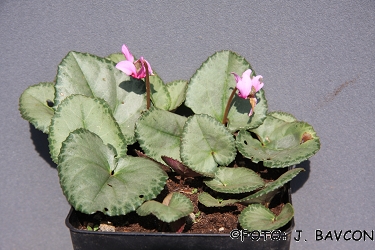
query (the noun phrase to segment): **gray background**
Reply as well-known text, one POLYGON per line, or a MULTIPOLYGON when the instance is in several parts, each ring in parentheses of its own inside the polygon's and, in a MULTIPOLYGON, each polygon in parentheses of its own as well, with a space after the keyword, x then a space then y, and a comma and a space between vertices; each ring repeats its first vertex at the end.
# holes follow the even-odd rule
POLYGON ((60 190, 56 168, 43 153, 46 144, 45 137, 31 128, 27 122, 21 119, 18 110, 18 97, 29 85, 54 79, 58 63, 71 50, 86 52, 103 56, 120 51, 121 45, 125 42, 135 56, 143 55, 164 80, 189 79, 202 62, 217 50, 230 49, 244 56, 264 78, 266 95, 271 111, 280 110, 294 114, 297 118, 313 125, 321 139, 321 150, 308 161, 300 165, 308 170, 293 182, 293 201, 295 209, 296 229, 303 230, 303 238, 308 241, 292 242, 292 249, 372 249, 375 242, 335 241, 315 241, 314 229, 329 230, 375 230, 374 161, 375 136, 374 131, 375 2, 342 0, 334 1, 157 1, 36 1, 1 1, 0 6, 0 106, 1 127, 0 142, 0 249, 71 249, 69 232, 63 222, 70 208, 60 190))

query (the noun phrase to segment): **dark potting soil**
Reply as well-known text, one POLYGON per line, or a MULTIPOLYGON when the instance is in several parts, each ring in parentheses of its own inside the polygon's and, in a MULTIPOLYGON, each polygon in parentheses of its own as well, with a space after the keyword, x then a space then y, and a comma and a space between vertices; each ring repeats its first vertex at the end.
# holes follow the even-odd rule
MULTIPOLYGON (((173 172, 169 172, 169 178, 164 189, 155 200, 162 202, 165 196, 171 192, 180 192, 187 196, 192 202, 194 206, 193 214, 189 217, 180 219, 178 222, 169 224, 158 220, 154 215, 144 216, 139 216, 135 211, 123 216, 116 216, 110 217, 98 212, 92 215, 87 215, 78 213, 81 226, 78 228, 85 230, 88 228, 98 228, 100 224, 109 225, 115 232, 176 232, 179 228, 182 233, 230 233, 230 231, 237 228, 241 228, 238 222, 238 216, 246 206, 241 204, 234 204, 230 206, 222 207, 206 207, 198 202, 198 194, 202 192, 207 192, 215 197, 219 197, 223 199, 236 198, 234 199, 245 197, 251 193, 235 195, 219 194, 205 186, 203 177, 187 178, 183 179, 173 172)), ((275 180, 279 176, 288 169, 268 169, 259 164, 255 164, 243 158, 239 159, 237 158, 232 167, 237 167, 245 164, 257 172, 267 181, 275 180)), ((287 201, 286 189, 282 189, 280 194, 276 195, 269 206, 272 212, 278 215, 284 205, 287 201)))

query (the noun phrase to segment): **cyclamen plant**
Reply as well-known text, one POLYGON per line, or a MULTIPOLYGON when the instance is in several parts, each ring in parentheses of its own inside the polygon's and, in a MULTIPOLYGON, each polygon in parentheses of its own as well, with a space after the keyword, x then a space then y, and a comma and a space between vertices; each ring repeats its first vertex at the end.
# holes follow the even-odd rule
POLYGON ((19 104, 21 115, 38 129, 48 134, 49 147, 52 160, 56 163, 62 189, 69 203, 77 210, 87 214, 101 212, 110 216, 124 215, 134 210, 141 216, 152 214, 164 222, 174 222, 193 213, 193 205, 186 196, 178 192, 173 192, 166 196, 162 203, 154 200, 162 191, 169 177, 164 168, 185 178, 203 178, 209 192, 200 192, 199 202, 208 207, 221 207, 239 203, 247 205, 238 217, 241 227, 250 230, 271 230, 280 228, 292 219, 294 212, 291 204, 285 204, 277 216, 268 207, 272 199, 284 185, 304 169, 289 167, 308 159, 320 149, 319 137, 311 126, 284 112, 268 112, 262 76, 255 74, 250 65, 243 57, 231 51, 220 51, 209 57, 188 81, 179 80, 165 84, 142 56, 137 61, 124 44, 121 53, 112 54, 105 58, 85 53, 69 52, 59 65, 55 82, 44 82, 27 88, 21 96, 19 104), (247 166, 239 167, 232 164, 239 154, 255 163, 261 162, 270 171, 286 168, 275 181, 267 182, 256 172, 247 166), (128 149, 137 142, 143 152, 137 151, 140 157, 132 156, 128 149), (223 200, 211 194, 233 194, 235 198, 223 200), (188 108, 192 111, 189 115, 180 111, 188 108))

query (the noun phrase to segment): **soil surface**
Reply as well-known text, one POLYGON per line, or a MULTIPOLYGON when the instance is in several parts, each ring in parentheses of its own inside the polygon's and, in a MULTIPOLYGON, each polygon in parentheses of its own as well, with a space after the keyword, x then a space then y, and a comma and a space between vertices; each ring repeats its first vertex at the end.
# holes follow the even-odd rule
MULTIPOLYGON (((185 217, 174 223, 165 223, 159 220, 154 215, 144 216, 138 216, 135 211, 123 216, 110 217, 100 213, 89 215, 78 213, 80 224, 79 229, 87 230, 87 228, 98 229, 106 228, 106 225, 110 226, 110 231, 123 232, 177 232, 180 228, 179 232, 188 233, 217 233, 228 234, 232 230, 240 227, 238 220, 238 216, 246 206, 241 204, 234 204, 230 206, 222 207, 206 207, 198 202, 198 194, 202 192, 207 192, 217 198, 218 194, 207 187, 203 182, 204 177, 187 178, 183 179, 174 172, 168 172, 169 178, 164 189, 155 200, 162 202, 165 196, 171 192, 179 192, 187 196, 192 202, 194 206, 193 214, 189 217, 185 217)), ((267 181, 271 181, 275 179, 288 169, 281 169, 277 170, 264 168, 261 164, 257 164, 251 163, 251 168, 258 173, 267 181)), ((269 206, 272 212, 278 215, 287 199, 287 194, 283 188, 280 194, 276 195, 269 206)), ((220 196, 223 199, 236 198, 234 199, 245 197, 251 193, 236 195, 231 194, 230 196, 221 193, 220 196)), ((246 159, 237 159, 236 163, 231 167, 237 167, 245 164, 249 166, 246 159)))

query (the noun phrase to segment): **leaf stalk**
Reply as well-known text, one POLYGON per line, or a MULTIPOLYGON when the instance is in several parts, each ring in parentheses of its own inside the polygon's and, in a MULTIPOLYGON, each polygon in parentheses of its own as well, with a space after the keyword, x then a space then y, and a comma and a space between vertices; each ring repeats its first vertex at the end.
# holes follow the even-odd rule
POLYGON ((235 94, 237 90, 237 88, 235 87, 232 92, 228 100, 224 114, 222 122, 222 124, 226 125, 228 121, 228 118, 227 118, 231 104, 232 101, 235 94))

